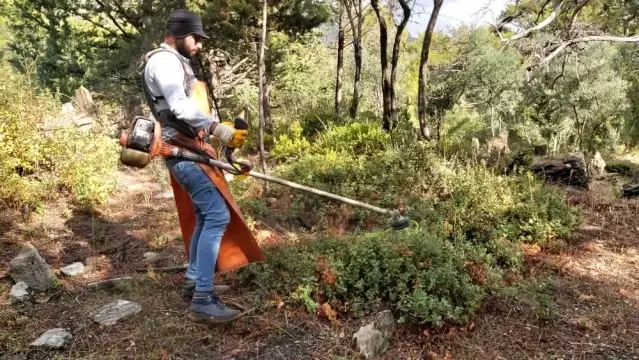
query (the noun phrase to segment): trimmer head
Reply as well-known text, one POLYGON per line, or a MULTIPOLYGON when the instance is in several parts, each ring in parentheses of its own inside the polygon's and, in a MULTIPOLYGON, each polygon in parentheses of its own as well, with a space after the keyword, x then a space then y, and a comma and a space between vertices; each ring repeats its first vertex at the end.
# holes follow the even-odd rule
POLYGON ((402 230, 408 228, 410 225, 410 219, 406 216, 402 215, 398 213, 395 213, 392 218, 391 221, 391 226, 393 230, 402 230))

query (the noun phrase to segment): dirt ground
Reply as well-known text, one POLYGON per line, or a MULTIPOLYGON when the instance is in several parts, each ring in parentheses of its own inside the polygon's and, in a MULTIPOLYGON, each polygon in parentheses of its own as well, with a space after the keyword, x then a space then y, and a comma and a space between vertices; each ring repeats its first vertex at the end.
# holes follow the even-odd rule
MULTIPOLYGON (((25 219, 16 210, 4 209, 0 218, 0 359, 354 359, 358 357, 350 348, 350 338, 362 323, 358 321, 341 321, 336 323, 320 320, 283 303, 280 299, 243 291, 231 282, 232 292, 222 298, 253 310, 233 325, 214 327, 193 323, 186 317, 186 305, 180 298, 181 273, 145 271, 144 252, 155 251, 162 256, 156 267, 175 267, 184 264, 184 255, 173 199, 166 196, 166 183, 162 173, 146 170, 124 170, 120 173, 119 190, 107 203, 92 211, 73 210, 63 202, 49 206, 44 213, 25 219), (61 288, 38 296, 36 303, 22 306, 9 305, 9 292, 12 282, 7 273, 9 261, 26 241, 31 242, 55 270, 76 261, 86 262, 87 274, 74 278, 61 277, 61 288), (112 327, 101 327, 90 320, 91 311, 117 299, 133 300, 142 306, 142 312, 112 327), (74 336, 71 344, 65 350, 45 352, 28 347, 42 332, 55 327, 68 328, 74 336), (112 289, 90 290, 84 285, 95 281, 120 276, 134 277, 132 282, 112 289)), ((639 359, 639 200, 617 200, 604 180, 588 191, 569 190, 569 199, 584 209, 584 223, 573 236, 548 249, 526 248, 527 275, 514 288, 491 297, 469 326, 438 329, 398 327, 385 359, 639 359)), ((271 236, 270 230, 257 227, 256 234, 266 242, 271 236)))

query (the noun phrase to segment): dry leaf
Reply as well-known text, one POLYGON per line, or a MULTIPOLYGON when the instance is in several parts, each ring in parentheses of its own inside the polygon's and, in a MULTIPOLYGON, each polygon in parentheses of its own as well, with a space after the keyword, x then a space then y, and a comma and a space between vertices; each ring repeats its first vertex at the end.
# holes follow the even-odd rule
POLYGON ((328 303, 324 303, 318 308, 317 313, 318 311, 318 316, 327 318, 329 321, 333 322, 337 320, 337 313, 328 303))
POLYGON ((595 297, 591 295, 583 294, 582 293, 579 297, 579 300, 582 301, 589 301, 594 299, 595 297))
POLYGON ((162 360, 166 360, 170 357, 168 357, 168 353, 167 350, 163 349, 160 352, 160 359, 162 360))

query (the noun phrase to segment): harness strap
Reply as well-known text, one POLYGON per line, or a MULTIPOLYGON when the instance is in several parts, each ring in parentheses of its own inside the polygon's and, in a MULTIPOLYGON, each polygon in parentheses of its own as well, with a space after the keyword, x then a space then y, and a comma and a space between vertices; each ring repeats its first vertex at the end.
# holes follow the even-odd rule
MULTIPOLYGON (((164 110, 158 112, 155 106, 158 102, 158 100, 165 100, 165 96, 154 96, 150 89, 143 72, 142 81, 145 98, 150 109, 154 117, 160 122, 162 126, 171 127, 186 135, 187 137, 192 138, 198 137, 196 130, 185 122, 179 119, 168 109, 164 110)), ((171 51, 161 48, 159 48, 149 53, 146 57, 145 65, 152 56, 160 52, 167 52, 171 53, 177 57, 177 55, 171 51)), ((187 97, 188 95, 187 89, 191 87, 186 83, 188 82, 186 64, 180 59, 185 75, 184 86, 187 97)))

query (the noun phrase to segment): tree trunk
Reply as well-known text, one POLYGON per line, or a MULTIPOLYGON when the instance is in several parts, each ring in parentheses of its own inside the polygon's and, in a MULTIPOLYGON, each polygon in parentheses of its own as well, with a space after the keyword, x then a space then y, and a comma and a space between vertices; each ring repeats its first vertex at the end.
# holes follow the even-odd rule
POLYGON ((399 58, 401 39, 404 30, 409 20, 411 14, 411 10, 406 0, 398 0, 403 10, 403 17, 401 22, 397 29, 394 40, 392 57, 391 62, 391 82, 390 87, 391 109, 391 122, 394 128, 398 125, 398 115, 396 91, 397 75, 397 69, 399 58))
POLYGON ((340 115, 340 110, 342 98, 342 86, 343 64, 343 57, 345 40, 345 36, 343 24, 343 16, 341 8, 343 6, 340 4, 339 24, 338 37, 337 72, 336 76, 335 93, 335 111, 336 115, 340 115))
POLYGON ((355 71, 353 91, 353 97, 349 113, 352 118, 357 117, 358 111, 360 94, 359 94, 362 64, 362 51, 361 47, 363 15, 362 12, 362 0, 343 0, 348 16, 353 37, 353 41, 355 66, 355 71), (355 11, 353 15, 353 7, 355 11))
POLYGON ((430 128, 426 116, 426 81, 425 74, 427 70, 427 64, 429 55, 429 51, 436 22, 444 0, 433 0, 434 6, 429 21, 424 38, 421 54, 419 70, 418 97, 418 111, 421 133, 425 140, 431 140, 430 128))
POLYGON ((391 113, 390 76, 388 66, 387 46, 388 42, 387 26, 384 18, 379 6, 379 0, 371 0, 371 4, 376 14, 378 20, 380 31, 380 57, 382 81, 383 114, 382 122, 382 126, 385 131, 390 131, 393 127, 391 123, 391 113))
POLYGON ((264 94, 262 98, 263 103, 264 113, 265 132, 270 135, 272 135, 274 126, 271 114, 270 100, 270 96, 272 88, 268 77, 265 70, 264 83, 264 94))
POLYGON ((360 40, 359 39, 354 42, 355 52, 354 50, 355 64, 355 72, 353 93, 353 97, 349 113, 352 118, 356 118, 358 113, 359 101, 360 96, 359 92, 361 75, 362 61, 362 56, 360 40))
POLYGON ((491 115, 490 117, 491 131, 493 139, 496 135, 495 132, 494 115, 494 107, 491 103, 490 105, 491 115))
POLYGON ((441 128, 443 124, 443 113, 439 111, 437 111, 437 120, 438 118, 436 132, 437 137, 437 141, 441 141, 441 128))
MULTIPOLYGON (((267 0, 263 0, 262 28, 259 55, 259 95, 260 99, 259 104, 259 148, 263 171, 266 175, 268 173, 268 169, 266 159, 264 145, 264 132, 266 121, 266 106, 268 103, 268 97, 266 92, 265 65, 265 53, 267 33, 268 4, 267 0)), ((266 194, 268 191, 268 183, 266 181, 263 186, 266 194)))

